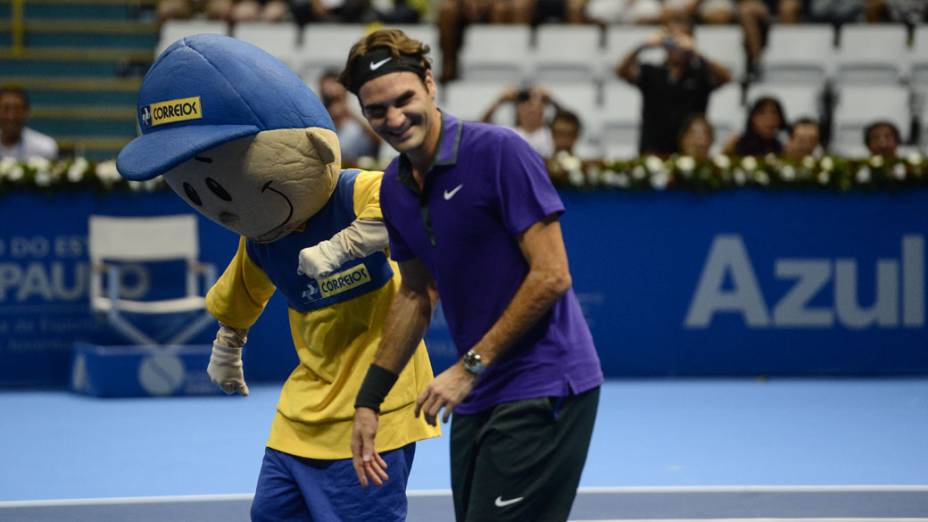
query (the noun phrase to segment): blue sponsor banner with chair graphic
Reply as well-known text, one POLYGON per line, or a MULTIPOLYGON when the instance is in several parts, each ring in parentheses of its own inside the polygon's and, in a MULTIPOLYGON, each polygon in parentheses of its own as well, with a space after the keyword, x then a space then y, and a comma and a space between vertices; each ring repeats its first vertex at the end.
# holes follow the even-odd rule
MULTIPOLYGON (((928 232, 928 191, 846 193, 738 190, 707 194, 676 192, 562 192, 567 211, 561 219, 575 288, 593 332, 605 371, 610 376, 899 375, 928 373, 925 315, 925 237, 928 232)), ((190 213, 189 207, 171 192, 94 194, 80 193, 10 193, 0 196, 0 345, 0 386, 65 386, 69 382, 73 343, 125 344, 88 308, 90 269, 87 253, 87 218, 92 214, 132 216, 190 213)), ((250 334, 245 351, 246 377, 253 381, 284 380, 296 363, 283 300, 276 295, 250 334)), ((222 270, 238 246, 233 234, 198 215, 202 260, 222 270)), ((442 317, 437 316, 427 337, 436 370, 444 369, 458 357, 442 317)), ((159 267, 138 266, 128 271, 126 287, 142 300, 169 291, 158 283, 159 267)), ((209 344, 215 332, 209 327, 189 344, 209 344)))

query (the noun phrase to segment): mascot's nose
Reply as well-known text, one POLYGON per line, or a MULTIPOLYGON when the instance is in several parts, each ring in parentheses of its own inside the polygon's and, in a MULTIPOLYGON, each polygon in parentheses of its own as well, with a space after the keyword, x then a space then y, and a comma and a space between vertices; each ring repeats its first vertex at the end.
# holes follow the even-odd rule
POLYGON ((235 214, 228 212, 224 211, 219 214, 218 219, 222 224, 230 226, 235 224, 239 221, 239 217, 235 214))

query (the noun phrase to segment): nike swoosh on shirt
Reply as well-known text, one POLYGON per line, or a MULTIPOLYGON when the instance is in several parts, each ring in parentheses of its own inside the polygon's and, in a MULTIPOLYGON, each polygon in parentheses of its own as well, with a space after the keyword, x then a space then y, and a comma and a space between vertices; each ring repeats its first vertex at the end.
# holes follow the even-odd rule
POLYGON ((370 65, 370 70, 373 71, 378 69, 383 65, 388 62, 393 58, 389 57, 377 62, 371 62, 370 65))
POLYGON ((463 185, 462 183, 454 188, 449 191, 450 190, 445 190, 444 193, 444 198, 445 200, 449 200, 454 197, 459 190, 462 189, 463 185))
POLYGON ((507 500, 504 501, 500 495, 495 500, 494 504, 498 507, 502 508, 522 501, 525 497, 519 497, 507 500))

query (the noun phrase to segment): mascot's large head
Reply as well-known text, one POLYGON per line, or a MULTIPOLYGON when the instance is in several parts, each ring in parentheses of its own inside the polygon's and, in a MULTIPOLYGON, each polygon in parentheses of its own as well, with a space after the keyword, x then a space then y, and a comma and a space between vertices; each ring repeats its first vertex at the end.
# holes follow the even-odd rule
POLYGON ((198 35, 177 41, 161 54, 144 78, 138 99, 138 120, 141 134, 120 152, 116 164, 124 179, 140 181, 163 175, 170 187, 194 208, 212 220, 252 240, 264 242, 278 239, 301 225, 324 206, 334 190, 340 168, 340 152, 332 120, 315 94, 287 67, 261 49, 241 41, 218 35, 198 35))

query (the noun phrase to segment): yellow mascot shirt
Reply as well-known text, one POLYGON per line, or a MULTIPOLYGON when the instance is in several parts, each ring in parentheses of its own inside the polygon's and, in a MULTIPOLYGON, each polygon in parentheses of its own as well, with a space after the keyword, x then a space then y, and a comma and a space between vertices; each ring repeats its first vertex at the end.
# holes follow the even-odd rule
MULTIPOLYGON (((398 267, 382 252, 361 260, 354 260, 340 267, 338 272, 318 282, 297 274, 299 250, 328 239, 356 218, 382 219, 379 203, 381 172, 343 171, 329 203, 309 220, 304 228, 272 243, 257 244, 241 238, 237 253, 207 297, 207 309, 222 323, 235 328, 250 328, 258 318, 274 292, 279 289, 287 299, 291 334, 300 362, 284 384, 268 442, 269 447, 289 454, 316 459, 342 459, 351 457, 350 442, 356 395, 378 346, 389 306, 400 284, 398 267)), ((412 442, 440 435, 440 428, 430 426, 414 415, 415 399, 434 377, 424 343, 421 343, 382 405, 376 447, 381 452, 402 447, 412 442)))

